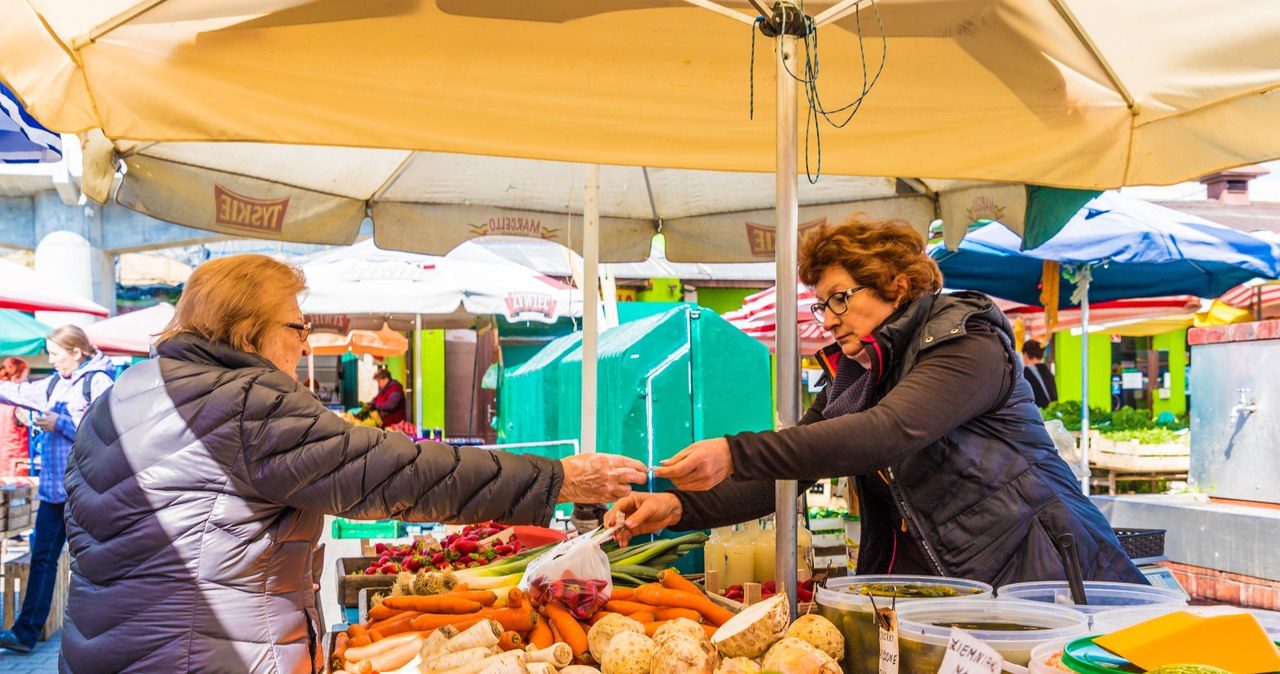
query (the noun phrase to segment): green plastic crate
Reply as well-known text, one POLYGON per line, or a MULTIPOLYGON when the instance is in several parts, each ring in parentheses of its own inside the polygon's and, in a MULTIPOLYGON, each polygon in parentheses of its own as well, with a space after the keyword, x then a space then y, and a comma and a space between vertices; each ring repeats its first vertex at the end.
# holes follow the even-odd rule
POLYGON ((336 518, 332 524, 332 537, 336 539, 373 539, 377 538, 388 539, 400 538, 405 535, 402 522, 395 520, 364 521, 336 518))

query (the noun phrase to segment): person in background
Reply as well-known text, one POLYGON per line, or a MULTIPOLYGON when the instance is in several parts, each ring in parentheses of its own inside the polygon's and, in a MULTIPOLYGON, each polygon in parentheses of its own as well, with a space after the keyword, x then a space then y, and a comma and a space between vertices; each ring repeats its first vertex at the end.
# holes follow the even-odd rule
POLYGON ((636 493, 618 501, 605 518, 605 526, 623 525, 618 542, 667 527, 682 530, 713 528, 761 517, 775 510, 775 480, 802 480, 801 494, 815 479, 851 475, 861 509, 861 538, 857 574, 916 574, 974 579, 998 587, 1012 582, 1065 579, 1067 571, 1063 546, 1071 535, 1084 579, 1147 583, 1123 550, 1107 519, 1081 491, 1079 482, 1057 452, 1025 380, 1009 322, 991 299, 977 292, 940 293, 944 280, 935 262, 926 255, 924 238, 904 221, 867 221, 856 216, 840 226, 819 228, 799 246, 799 278, 815 291, 814 315, 836 341, 817 355, 827 375, 825 387, 796 427, 700 440, 662 462, 653 475, 672 480, 677 491, 636 493))
MULTIPOLYGON (((28 417, 28 411, 20 407, 0 403, 0 474, 9 477, 29 477, 30 449, 30 431, 25 421, 28 417)), ((28 381, 29 367, 25 360, 15 357, 7 357, 0 365, 0 381, 22 383, 28 381)))
POLYGON ((406 420, 406 400, 403 387, 399 382, 393 379, 389 371, 385 368, 379 368, 374 375, 374 379, 380 389, 370 405, 371 409, 378 411, 381 418, 381 423, 384 428, 394 427, 406 420))
POLYGON ((67 473, 66 525, 74 559, 59 670, 79 674, 121 672, 297 674, 324 670, 313 584, 321 555, 317 548, 327 515, 366 520, 394 518, 412 522, 549 524, 558 503, 611 502, 646 480, 644 463, 605 453, 578 454, 561 460, 414 440, 403 434, 348 423, 328 410, 295 379, 297 363, 307 354, 309 329, 296 299, 306 289, 305 276, 296 268, 264 255, 235 255, 200 264, 187 280, 170 326, 158 337, 157 357, 132 365, 85 419, 67 473))
POLYGON ((1043 362, 1045 351, 1041 343, 1035 340, 1027 340, 1022 346, 1022 358, 1025 368, 1025 377, 1031 386, 1035 403, 1039 408, 1044 408, 1058 399, 1055 377, 1049 365, 1043 362))
POLYGON ((23 383, 11 381, 0 382, 0 401, 41 412, 34 422, 44 431, 45 440, 38 491, 39 503, 32 540, 30 572, 24 591, 21 612, 11 629, 0 632, 0 647, 21 653, 30 653, 43 629, 51 608, 59 559, 67 539, 64 516, 67 493, 64 477, 78 429, 90 406, 112 386, 115 370, 110 360, 93 346, 82 329, 72 325, 65 325, 54 330, 46 340, 49 361, 56 372, 50 377, 23 383))

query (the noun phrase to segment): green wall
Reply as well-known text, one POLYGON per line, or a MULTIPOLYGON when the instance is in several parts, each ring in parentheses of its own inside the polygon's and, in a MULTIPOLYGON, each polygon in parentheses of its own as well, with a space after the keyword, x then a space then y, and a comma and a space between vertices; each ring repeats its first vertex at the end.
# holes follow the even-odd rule
POLYGON ((406 383, 407 359, 405 355, 400 356, 388 356, 385 360, 385 366, 395 380, 401 382, 404 386, 406 383))
POLYGON ((683 298, 682 285, 679 279, 673 278, 650 278, 652 288, 648 290, 638 291, 637 298, 639 302, 681 302, 683 298))
POLYGON ((1158 389, 1153 400, 1153 418, 1166 411, 1176 415, 1182 415, 1187 412, 1186 397, 1186 367, 1187 360, 1186 329, 1152 336, 1152 347, 1156 350, 1167 350, 1170 376, 1171 377, 1170 396, 1167 400, 1159 397, 1158 389))
MULTIPOLYGON (((1082 400, 1082 337, 1071 335, 1070 331, 1061 331, 1054 335, 1054 349, 1055 377, 1060 401, 1077 400, 1082 400)), ((1089 373, 1089 405, 1109 410, 1111 406, 1111 396, 1110 392, 1112 349, 1110 334, 1092 333, 1089 337, 1090 368, 1089 373)))
POLYGON ((745 298, 760 291, 762 289, 738 288, 705 288, 699 287, 697 293, 699 305, 710 309, 721 315, 741 308, 745 298))
POLYGON ((445 422, 445 335, 443 330, 422 330, 420 336, 422 347, 423 389, 420 393, 423 397, 423 428, 444 428, 445 422))

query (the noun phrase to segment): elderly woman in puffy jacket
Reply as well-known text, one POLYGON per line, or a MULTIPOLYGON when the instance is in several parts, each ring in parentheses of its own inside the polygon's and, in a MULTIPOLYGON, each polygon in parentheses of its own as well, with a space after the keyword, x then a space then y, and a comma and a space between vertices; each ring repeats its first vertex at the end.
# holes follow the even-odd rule
POLYGON ((310 332, 296 302, 305 282, 299 270, 262 255, 240 255, 204 263, 189 278, 170 327, 160 336, 155 359, 132 366, 85 419, 67 475, 67 527, 75 560, 60 666, 63 672, 312 672, 320 669, 319 634, 312 592, 312 559, 326 514, 362 519, 394 518, 417 521, 547 524, 557 502, 607 502, 629 494, 631 484, 645 481, 643 464, 607 454, 578 455, 562 461, 412 440, 401 433, 350 425, 323 407, 293 376, 310 332))
POLYGON ((815 233, 800 246, 800 279, 815 291, 814 313, 836 341, 817 356, 828 374, 827 385, 797 427, 697 441, 663 463, 654 475, 671 479, 680 491, 628 496, 617 503, 605 523, 624 522, 621 539, 667 527, 696 530, 760 517, 774 510, 774 479, 809 480, 852 475, 863 512, 859 574, 920 574, 969 578, 993 584, 1065 578, 1064 557, 1059 548, 1067 534, 1073 536, 1085 579, 1147 582, 1123 552, 1105 518, 1085 496, 1048 435, 1015 351, 1011 326, 989 297, 973 292, 939 294, 943 281, 937 265, 925 254, 923 238, 903 221, 871 222, 855 219, 815 233))

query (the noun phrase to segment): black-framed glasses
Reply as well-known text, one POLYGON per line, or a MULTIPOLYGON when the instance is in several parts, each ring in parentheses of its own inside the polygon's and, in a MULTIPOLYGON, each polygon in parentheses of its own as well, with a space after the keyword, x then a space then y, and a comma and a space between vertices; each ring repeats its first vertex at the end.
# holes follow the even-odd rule
POLYGON ((309 322, 304 323, 286 322, 284 326, 298 331, 301 341, 307 341, 312 329, 312 324, 309 322))
POLYGON ((866 286, 857 286, 847 290, 834 293, 824 302, 816 303, 811 306, 811 311, 815 318, 820 322, 825 321, 826 312, 829 308, 834 315, 843 315, 848 309, 847 300, 858 292, 866 289, 866 286))

